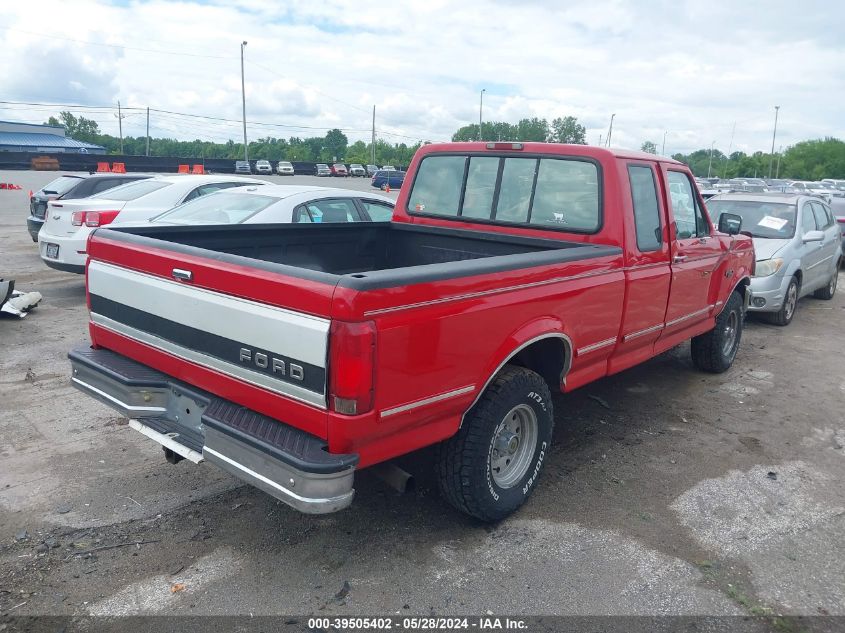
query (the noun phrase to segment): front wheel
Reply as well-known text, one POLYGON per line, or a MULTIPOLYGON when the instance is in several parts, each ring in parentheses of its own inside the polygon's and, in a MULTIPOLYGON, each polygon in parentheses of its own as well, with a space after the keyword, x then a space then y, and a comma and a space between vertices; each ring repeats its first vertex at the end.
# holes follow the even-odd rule
POLYGON ((442 494, 449 503, 464 513, 484 521, 496 521, 504 518, 520 507, 532 492, 550 448, 553 428, 553 411, 550 392, 546 383, 537 373, 522 367, 506 366, 491 383, 479 401, 466 416, 457 434, 440 445, 437 458, 438 483, 442 494))
POLYGON ((798 279, 793 276, 787 288, 781 308, 776 312, 770 313, 769 318, 771 323, 781 326, 786 326, 790 324, 794 316, 798 301, 799 285, 798 279))
POLYGON ((738 292, 733 292, 728 299, 722 312, 717 316, 714 328, 707 333, 694 337, 691 342, 691 352, 694 365, 701 370, 713 373, 721 373, 730 368, 736 356, 740 343, 743 325, 743 298, 738 292))

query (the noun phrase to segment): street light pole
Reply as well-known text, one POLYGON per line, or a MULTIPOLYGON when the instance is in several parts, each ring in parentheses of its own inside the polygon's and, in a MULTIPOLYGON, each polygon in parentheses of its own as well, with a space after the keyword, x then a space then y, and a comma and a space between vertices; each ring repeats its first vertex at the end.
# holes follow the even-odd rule
POLYGON ((244 64, 244 48, 247 44, 247 41, 242 41, 240 48, 241 55, 242 87, 242 101, 243 123, 244 153, 244 160, 248 162, 248 147, 246 123, 245 104, 245 87, 244 64))
POLYGON ((482 89, 480 92, 480 96, 479 119, 479 129, 478 140, 481 141, 482 139, 482 124, 483 102, 483 95, 486 91, 486 89, 482 89))
POLYGON ((715 139, 711 144, 709 160, 708 169, 708 179, 711 175, 712 160, 713 154, 713 150, 715 143, 715 139))
POLYGON ((779 107, 781 106, 777 105, 775 107, 775 117, 774 124, 772 145, 770 161, 769 172, 769 178, 771 179, 772 175, 772 171, 774 160, 775 141, 776 137, 777 126, 779 107))
POLYGON ((613 122, 615 117, 615 113, 613 113, 611 117, 608 135, 607 138, 606 145, 609 149, 612 135, 613 122))
POLYGON ((661 151, 661 155, 665 155, 665 147, 666 137, 668 133, 668 129, 664 131, 662 147, 661 151))

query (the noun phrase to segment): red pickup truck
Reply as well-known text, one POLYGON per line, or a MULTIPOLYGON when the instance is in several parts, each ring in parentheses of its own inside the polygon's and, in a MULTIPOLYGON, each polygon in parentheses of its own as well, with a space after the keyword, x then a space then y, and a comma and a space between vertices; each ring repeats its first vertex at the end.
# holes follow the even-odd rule
POLYGON ((436 470, 443 496, 459 510, 484 520, 499 520, 523 504, 538 478, 553 435, 553 390, 569 391, 642 362, 690 338, 695 366, 716 373, 730 367, 739 346, 754 254, 737 216, 721 215, 719 231, 712 225, 689 170, 678 162, 648 154, 582 146, 530 143, 456 143, 427 145, 416 153, 390 223, 315 225, 158 226, 97 229, 89 239, 87 277, 91 345, 71 352, 73 384, 132 419, 130 425, 162 445, 169 460, 209 461, 304 512, 331 513, 352 503, 354 471, 438 443, 436 470))

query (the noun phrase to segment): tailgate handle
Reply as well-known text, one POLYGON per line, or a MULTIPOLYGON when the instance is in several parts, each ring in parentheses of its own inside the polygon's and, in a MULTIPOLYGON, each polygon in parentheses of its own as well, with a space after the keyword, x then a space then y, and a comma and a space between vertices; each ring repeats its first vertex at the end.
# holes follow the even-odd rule
POLYGON ((191 271, 177 268, 173 268, 172 271, 172 275, 176 280, 192 281, 193 274, 191 271))

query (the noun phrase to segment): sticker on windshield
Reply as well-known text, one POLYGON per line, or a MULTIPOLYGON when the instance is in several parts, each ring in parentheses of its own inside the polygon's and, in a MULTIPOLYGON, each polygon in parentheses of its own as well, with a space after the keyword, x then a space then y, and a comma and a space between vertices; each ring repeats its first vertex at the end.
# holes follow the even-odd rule
POLYGON ((780 231, 788 222, 788 220, 766 215, 758 222, 758 226, 780 231))

